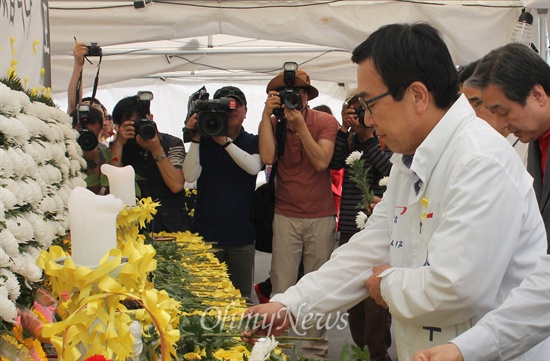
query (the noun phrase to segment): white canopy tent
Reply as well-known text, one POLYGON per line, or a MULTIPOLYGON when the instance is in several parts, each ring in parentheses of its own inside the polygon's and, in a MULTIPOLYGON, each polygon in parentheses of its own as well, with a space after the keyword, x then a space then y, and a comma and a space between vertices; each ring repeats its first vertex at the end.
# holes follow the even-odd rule
MULTIPOLYGON (((66 92, 73 65, 72 50, 75 44, 73 37, 84 43, 97 42, 104 50, 97 96, 110 110, 119 99, 145 89, 152 90, 155 95, 152 111, 161 130, 180 137, 188 96, 203 85, 212 93, 220 86, 231 84, 240 87, 247 96, 249 104, 248 118, 245 127, 255 133, 265 98, 265 86, 270 78, 277 74, 285 61, 295 61, 310 74, 314 85, 320 89, 321 96, 310 105, 326 103, 337 113, 348 88, 355 84, 355 67, 350 60, 350 51, 380 26, 391 23, 425 21, 440 29, 456 64, 464 65, 482 56, 492 49, 507 43, 523 6, 529 7, 535 19, 533 41, 542 51, 547 49, 548 15, 544 13, 550 5, 550 0, 496 0, 352 1, 231 1, 227 0, 177 1, 134 0, 118 1, 99 0, 87 1, 49 0, 53 97, 61 107, 66 107, 66 92)), ((96 67, 86 64, 83 81, 86 96, 90 94, 96 72, 96 67)), ((91 57, 95 65, 99 59, 91 57)))

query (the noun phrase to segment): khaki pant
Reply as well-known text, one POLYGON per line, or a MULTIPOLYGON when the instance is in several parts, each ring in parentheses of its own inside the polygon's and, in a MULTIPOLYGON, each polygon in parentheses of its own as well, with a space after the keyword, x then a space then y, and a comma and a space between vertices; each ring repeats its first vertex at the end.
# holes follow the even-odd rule
MULTIPOLYGON (((275 213, 273 224, 273 247, 270 277, 273 285, 273 294, 281 293, 296 283, 300 262, 303 260, 305 274, 319 269, 329 258, 334 248, 335 236, 335 216, 310 219, 292 218, 275 213)), ((318 329, 312 328, 307 331, 306 336, 320 338, 320 341, 303 341, 301 355, 306 358, 324 359, 328 352, 328 341, 326 337, 326 329, 318 329)))

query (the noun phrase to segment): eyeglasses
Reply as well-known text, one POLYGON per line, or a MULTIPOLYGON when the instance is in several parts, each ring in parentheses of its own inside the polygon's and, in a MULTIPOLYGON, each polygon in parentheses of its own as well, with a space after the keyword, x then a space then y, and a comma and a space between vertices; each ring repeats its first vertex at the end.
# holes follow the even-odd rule
POLYGON ((395 92, 405 88, 409 86, 411 84, 407 84, 393 89, 391 89, 384 93, 370 99, 366 100, 365 100, 360 96, 358 96, 358 100, 362 108, 365 109, 371 116, 373 113, 372 109, 369 105, 369 104, 395 92))

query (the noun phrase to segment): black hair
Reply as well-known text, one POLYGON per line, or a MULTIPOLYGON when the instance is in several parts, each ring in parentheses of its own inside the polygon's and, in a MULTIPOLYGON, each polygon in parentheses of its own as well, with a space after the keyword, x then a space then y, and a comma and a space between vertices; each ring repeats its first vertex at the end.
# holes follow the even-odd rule
POLYGON ((373 33, 362 43, 353 50, 351 61, 358 64, 368 59, 372 61, 375 68, 395 100, 400 101, 404 95, 403 88, 415 81, 421 81, 433 96, 437 106, 442 109, 447 109, 459 97, 458 78, 456 69, 448 49, 438 31, 433 27, 425 23, 417 23, 413 24, 392 24, 381 27, 373 33))
POLYGON ((313 108, 312 109, 324 112, 332 115, 333 114, 331 108, 328 106, 323 104, 321 105, 316 106, 313 108))
MULTIPOLYGON (((87 117, 86 124, 89 125, 99 123, 103 124, 103 114, 98 109, 91 106, 90 106, 87 117)), ((76 108, 69 114, 72 118, 72 122, 73 128, 77 123, 78 125, 78 119, 77 115, 78 109, 76 108)))
POLYGON ((144 116, 150 114, 149 102, 140 102, 138 96, 131 96, 121 99, 115 106, 113 110, 112 115, 113 120, 116 124, 120 125, 123 119, 129 118, 134 112, 138 112, 139 114, 144 116))
POLYGON ((493 50, 486 55, 481 59, 472 76, 468 79, 468 83, 478 88, 483 89, 490 85, 495 85, 503 91, 507 98, 520 104, 525 107, 527 97, 535 85, 540 84, 544 89, 546 94, 550 95, 550 66, 529 47, 519 43, 511 43, 493 50))
POLYGON ((475 70, 480 60, 476 60, 463 67, 459 70, 458 71, 458 75, 459 83, 462 84, 468 79, 471 77, 475 70))

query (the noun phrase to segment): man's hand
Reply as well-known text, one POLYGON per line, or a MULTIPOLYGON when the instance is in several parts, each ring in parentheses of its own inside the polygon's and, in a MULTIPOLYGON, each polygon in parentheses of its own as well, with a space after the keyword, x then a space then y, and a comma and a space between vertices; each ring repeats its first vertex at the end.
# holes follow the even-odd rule
POLYGON ((416 352, 413 358, 413 361, 463 361, 463 357, 460 351, 457 346, 451 343, 441 345, 426 349, 416 352))
POLYGON ((136 136, 136 143, 142 148, 148 151, 155 156, 159 155, 164 153, 164 149, 161 147, 158 131, 153 138, 149 140, 145 140, 139 135, 136 136))
POLYGON ((263 112, 263 117, 270 119, 271 115, 273 114, 273 110, 280 107, 281 106, 281 102, 278 91, 270 91, 265 102, 265 104, 263 112))
POLYGON ((82 43, 78 43, 73 50, 73 55, 75 64, 84 65, 84 58, 88 53, 88 49, 86 45, 82 43))
POLYGON ((128 140, 133 138, 134 140, 136 132, 135 134, 134 122, 129 120, 125 121, 119 126, 118 131, 116 135, 115 141, 116 143, 120 143, 121 145, 125 145, 128 140))
POLYGON ((267 336, 271 335, 278 336, 285 332, 291 324, 291 321, 294 317, 290 312, 283 304, 275 302, 270 302, 268 303, 255 306, 248 309, 245 313, 243 320, 248 319, 246 330, 242 333, 244 342, 255 343, 256 339, 249 336, 267 336))
POLYGON ((388 265, 377 266, 373 267, 372 271, 373 273, 365 283, 365 286, 368 288, 370 296, 376 303, 385 308, 388 309, 388 306, 382 297, 380 289, 381 282, 381 278, 378 277, 382 272, 392 267, 388 265))
POLYGON ((185 125, 185 128, 190 129, 194 132, 194 134, 192 138, 193 141, 200 141, 201 137, 197 130, 196 129, 197 119, 198 115, 199 114, 195 113, 191 115, 185 125))

